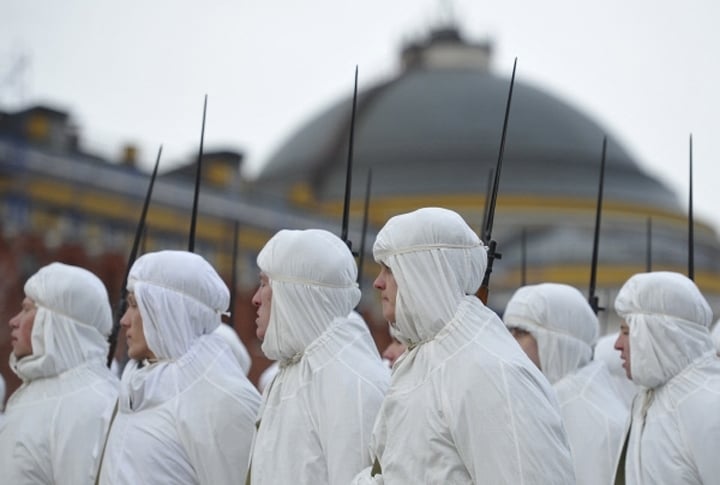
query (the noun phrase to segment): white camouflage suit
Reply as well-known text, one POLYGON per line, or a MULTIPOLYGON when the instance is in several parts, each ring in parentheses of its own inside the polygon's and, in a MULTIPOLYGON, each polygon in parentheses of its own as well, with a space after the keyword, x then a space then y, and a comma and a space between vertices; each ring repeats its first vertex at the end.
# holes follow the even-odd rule
POLYGON ((251 469, 251 484, 256 485, 297 484, 318 485, 346 484, 364 467, 370 464, 368 449, 372 427, 390 379, 389 370, 383 363, 365 322, 353 309, 360 300, 356 263, 347 245, 338 237, 324 230, 311 229, 303 231, 281 230, 269 240, 257 257, 258 267, 268 278, 272 293, 269 322, 262 346, 265 356, 279 362, 279 369, 273 380, 265 389, 257 434, 254 441, 251 469))
POLYGON ((633 381, 644 388, 635 398, 632 411, 632 422, 626 456, 625 479, 627 485, 658 485, 711 484, 720 483, 720 411, 720 361, 717 356, 708 329, 712 321, 711 309, 693 281, 680 274, 668 272, 634 274, 622 287, 615 301, 615 309, 629 326, 630 368, 633 381))
POLYGON ((100 483, 110 485, 164 484, 185 485, 228 485, 242 483, 247 466, 256 415, 260 400, 259 394, 247 378, 232 350, 223 337, 213 331, 221 324, 221 315, 229 306, 229 290, 212 266, 199 255, 182 251, 162 251, 143 255, 133 265, 129 274, 128 290, 133 293, 142 318, 145 341, 157 360, 140 366, 137 361, 130 362, 123 371, 118 411, 110 431, 101 470, 100 483))
POLYGON ((371 452, 382 472, 368 468, 355 478, 355 484, 570 484, 575 483, 570 452, 554 393, 548 381, 523 352, 498 317, 476 297, 487 263, 486 250, 477 236, 456 212, 438 208, 426 208, 391 218, 379 233, 373 248, 375 260, 389 267, 397 285, 395 308, 394 336, 410 346, 405 355, 395 363, 390 386, 374 428, 371 452))
POLYGON ((37 308, 31 334, 33 354, 17 359, 11 353, 10 366, 24 382, 9 399, 6 410, 6 423, 0 430, 0 482, 4 484, 21 485, 25 484, 94 485, 107 430, 118 393, 118 380, 105 365, 109 346, 107 340, 112 328, 112 314, 106 288, 96 276, 85 269, 60 263, 53 263, 42 268, 26 281, 24 290, 27 297, 34 301, 37 308))
POLYGON ((613 483, 614 473, 623 441, 625 428, 629 415, 629 410, 615 385, 613 377, 604 361, 591 361, 594 345, 598 337, 599 327, 597 318, 585 297, 575 288, 564 284, 545 283, 520 287, 510 299, 502 316, 507 328, 519 328, 530 333, 536 340, 541 368, 557 393, 564 425, 568 435, 577 482, 584 485, 609 485, 613 483))

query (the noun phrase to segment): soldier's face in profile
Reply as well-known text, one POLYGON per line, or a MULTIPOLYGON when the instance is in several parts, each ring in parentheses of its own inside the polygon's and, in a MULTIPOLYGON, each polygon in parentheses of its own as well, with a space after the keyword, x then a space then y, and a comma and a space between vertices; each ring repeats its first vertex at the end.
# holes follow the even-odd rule
POLYGON ((121 325, 125 330, 129 358, 137 360, 151 359, 155 357, 148 346, 144 333, 143 322, 134 293, 129 293, 127 299, 127 309, 120 321, 121 325))
POLYGON ((256 334, 259 340, 263 340, 268 328, 270 317, 272 294, 272 290, 270 285, 268 276, 262 272, 260 274, 260 283, 258 288, 252 299, 252 303, 257 307, 257 317, 255 322, 257 327, 256 334))
POLYGON ((534 364, 541 370, 541 367, 537 342, 531 333, 525 330, 515 327, 509 329, 510 332, 516 340, 522 349, 534 364))
POLYGON ((390 268, 384 264, 381 264, 381 270, 374 282, 374 287, 380 291, 383 316, 387 322, 394 323, 396 318, 395 315, 395 309, 397 293, 397 284, 390 268))
POLYGON ((33 353, 31 335, 37 308, 34 302, 30 298, 25 297, 22 303, 20 311, 9 321, 9 325, 11 333, 11 343, 15 357, 19 359, 33 353))
POLYGON ((614 345, 614 349, 621 351, 621 357, 626 374, 629 379, 632 379, 631 370, 630 350, 629 327, 626 322, 622 322, 619 334, 614 345))

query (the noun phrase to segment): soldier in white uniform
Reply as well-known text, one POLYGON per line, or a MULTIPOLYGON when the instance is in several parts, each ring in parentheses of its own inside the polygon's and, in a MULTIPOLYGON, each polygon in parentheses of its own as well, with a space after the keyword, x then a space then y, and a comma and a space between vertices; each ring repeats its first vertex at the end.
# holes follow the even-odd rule
POLYGON ((629 408, 616 388, 613 376, 603 361, 592 361, 593 348, 599 333, 598 319, 582 293, 575 288, 564 284, 544 283, 520 287, 510 299, 503 314, 505 324, 534 362, 543 372, 556 391, 573 458, 577 482, 584 485, 611 485, 624 436, 625 426, 629 416, 629 408))
POLYGON ((720 445, 720 370, 720 364, 708 328, 712 321, 711 309, 693 281, 681 274, 669 272, 635 274, 624 284, 615 300, 615 309, 624 321, 615 346, 621 353, 627 376, 644 389, 634 399, 630 432, 624 459, 625 483, 631 485, 694 485, 719 483, 720 475, 720 461, 717 456, 720 445))
POLYGON ((128 308, 120 323, 125 328, 130 361, 123 372, 118 410, 111 428, 101 469, 100 483, 110 485, 152 484, 201 485, 241 484, 245 476, 260 397, 256 389, 249 381, 227 342, 215 332, 229 304, 229 290, 212 266, 199 255, 182 251, 161 251, 146 254, 136 260, 130 271, 128 281, 128 308))
POLYGON ((265 387, 257 434, 254 443, 249 483, 256 485, 296 484, 319 485, 347 484, 361 469, 370 464, 368 449, 372 427, 389 381, 389 369, 382 362, 378 350, 365 322, 353 309, 360 300, 356 263, 347 245, 338 237, 324 230, 281 230, 270 239, 259 254, 257 260, 260 271, 260 287, 252 299, 257 308, 257 336, 263 341, 262 350, 268 358, 278 362, 278 370, 270 384, 265 387))
POLYGON ((394 364, 391 384, 374 428, 371 449, 374 464, 356 476, 354 483, 423 484, 451 483, 526 484, 575 484, 573 465, 556 398, 549 382, 521 350, 498 316, 475 297, 487 265, 486 249, 477 236, 456 212, 438 208, 426 208, 391 218, 378 234, 373 250, 375 260, 383 266, 374 284, 380 292, 384 316, 393 328, 393 335, 407 346, 407 352, 394 364))
POLYGON ((25 295, 20 312, 9 321, 13 351, 10 357, 10 367, 24 382, 7 401, 5 426, 0 427, 0 482, 15 485, 44 484, 93 485, 95 481, 103 446, 118 392, 118 380, 107 368, 108 339, 112 326, 112 314, 106 288, 96 276, 85 269, 60 263, 53 263, 42 268, 27 280, 24 287, 25 295))

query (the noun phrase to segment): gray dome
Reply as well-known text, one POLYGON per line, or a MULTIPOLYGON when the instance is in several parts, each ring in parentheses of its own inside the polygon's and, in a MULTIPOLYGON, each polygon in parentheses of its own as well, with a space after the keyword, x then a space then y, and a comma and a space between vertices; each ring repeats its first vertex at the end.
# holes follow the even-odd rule
MULTIPOLYGON (((588 288, 603 137, 608 139, 599 250, 598 289, 602 291, 601 305, 610 305, 618 288, 633 273, 644 270, 649 259, 653 268, 684 272, 688 265, 687 215, 672 190, 644 172, 607 129, 582 112, 549 93, 522 81, 522 61, 514 87, 492 239, 496 240, 503 259, 493 267, 493 294, 499 309, 528 273, 526 282, 555 281, 588 288), (645 230, 652 221, 652 231, 645 230)), ((510 78, 489 72, 490 46, 464 44, 458 36, 432 37, 427 44, 404 49, 404 70, 395 78, 359 92, 355 123, 352 192, 355 218, 364 196, 367 173, 372 168, 371 224, 379 226, 393 214, 427 205, 441 205, 459 211, 473 227, 479 228, 490 174, 497 161, 510 78)), ((259 191, 283 194, 313 210, 338 213, 344 196, 352 99, 350 95, 321 112, 289 137, 267 161, 254 184, 259 191), (310 193, 294 188, 309 187, 310 193)), ((712 228, 697 223, 694 244, 700 283, 719 296, 720 247, 712 228)))
MULTIPOLYGON (((505 107, 510 81, 481 68, 414 68, 389 81, 359 94, 355 126, 353 168, 354 175, 353 196, 361 195, 367 169, 373 169, 373 194, 396 196, 435 193, 485 193, 487 175, 497 160, 505 107)), ((521 194, 586 196, 597 191, 602 141, 607 132, 591 119, 558 98, 520 81, 515 81, 501 180, 502 194, 521 194)), ((259 186, 285 185, 300 180, 309 182, 318 201, 343 198, 351 106, 350 97, 327 109, 297 131, 268 161, 257 180, 259 186)), ((610 136, 608 142, 606 174, 606 197, 632 202, 639 202, 675 211, 679 206, 674 194, 659 182, 642 172, 632 157, 610 136)))

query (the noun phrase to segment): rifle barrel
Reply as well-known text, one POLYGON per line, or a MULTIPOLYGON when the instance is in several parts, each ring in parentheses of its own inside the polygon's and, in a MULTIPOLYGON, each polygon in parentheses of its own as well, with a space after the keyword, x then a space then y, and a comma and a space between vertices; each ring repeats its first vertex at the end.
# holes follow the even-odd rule
POLYGON ((369 216, 369 207, 372 178, 372 169, 369 167, 366 185, 362 229, 359 253, 358 266, 358 277, 357 281, 360 289, 362 285, 363 269, 365 249, 365 242, 369 216))
POLYGON ((506 105, 498 157, 495 170, 492 193, 488 210, 486 226, 484 233, 488 242, 491 238, 495 212, 498 191, 504 153, 509 117, 515 78, 517 59, 515 57, 506 105))
POLYGON ((120 320, 126 311, 127 285, 130 269, 136 258, 141 239, 145 229, 145 221, 157 173, 162 152, 162 144, 159 148, 154 168, 149 183, 139 221, 137 227, 132 247, 129 256, 121 287, 121 293, 120 300, 116 308, 116 312, 110 336, 108 340, 109 344, 109 348, 107 358, 107 365, 109 369, 111 366, 117 346, 117 341, 120 328, 120 320))
POLYGON ((694 280, 694 225, 693 202, 693 141, 692 134, 690 134, 689 143, 689 198, 688 221, 688 277, 692 280, 694 280))
POLYGON ((606 159, 607 138, 606 135, 603 139, 600 174, 594 232, 593 248, 591 266, 591 272, 589 288, 589 302, 596 315, 601 309, 598 304, 598 299, 595 294, 596 290, 596 285, 598 258, 599 240, 604 184, 604 178, 606 159))
POLYGON ((232 254, 231 271, 231 286, 228 323, 230 326, 234 328, 235 305, 237 288, 237 267, 238 245, 239 225, 239 221, 234 221, 233 236, 232 254))
POLYGON ((356 64, 355 72, 354 87, 350 125, 348 147, 346 178, 341 235, 341 239, 347 243, 348 247, 352 250, 352 245, 348 237, 350 199, 352 180, 353 147, 354 141, 354 131, 357 100, 358 68, 356 64))
POLYGON ((492 191, 486 214, 487 218, 483 230, 484 243, 488 246, 488 254, 486 270, 479 290, 477 295, 483 303, 487 304, 489 289, 489 281, 495 259, 501 259, 501 254, 496 251, 497 244, 492 238, 492 231, 501 171, 504 154, 506 136, 516 71, 517 59, 515 57, 512 73, 508 96, 505 111, 497 164, 495 170, 492 191))
POLYGON ((202 163, 205 127, 207 104, 207 93, 204 98, 203 114, 202 121, 201 133, 197 165, 195 185, 192 212, 190 229, 188 247, 188 252, 194 252, 195 243, 196 227, 198 206, 199 192, 201 181, 202 163))
POLYGON ((652 218, 648 216, 646 224, 646 272, 652 272, 652 218))

